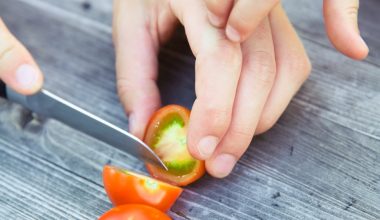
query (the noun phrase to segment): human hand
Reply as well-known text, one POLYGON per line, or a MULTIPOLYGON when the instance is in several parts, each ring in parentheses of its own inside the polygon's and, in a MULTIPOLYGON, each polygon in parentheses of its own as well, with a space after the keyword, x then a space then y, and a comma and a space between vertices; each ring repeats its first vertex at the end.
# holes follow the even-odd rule
MULTIPOLYGON (((255 30, 260 23, 268 14, 280 1, 278 0, 241 0, 237 1, 231 0, 204 0, 208 9, 208 16, 210 23, 217 27, 225 29, 226 34, 231 41, 238 42, 244 42, 255 30)), ((347 56, 357 60, 364 59, 367 55, 369 50, 364 40, 360 37, 358 25, 358 18, 359 0, 324 0, 324 5, 323 10, 326 30, 329 38, 333 45, 341 52, 347 56)))
POLYGON ((20 94, 29 95, 34 93, 38 91, 42 86, 43 81, 43 77, 41 72, 31 55, 27 50, 9 31, 4 23, 0 17, 0 79, 14 90, 20 94))
POLYGON ((160 105, 159 93, 156 85, 157 71, 157 53, 159 44, 168 38, 175 25, 177 18, 184 26, 189 43, 196 60, 196 77, 195 88, 197 98, 193 106, 190 121, 188 137, 188 148, 192 155, 199 159, 205 159, 208 172, 215 177, 223 177, 229 174, 235 164, 247 148, 254 134, 261 133, 267 130, 275 123, 310 72, 310 63, 302 45, 287 17, 279 4, 272 9, 268 17, 264 18, 253 33, 242 43, 231 42, 226 36, 223 29, 212 26, 208 21, 206 4, 201 0, 195 0, 190 4, 184 0, 171 1, 167 0, 131 0, 127 1, 117 0, 114 6, 114 39, 116 50, 117 86, 120 97, 126 111, 130 116, 130 131, 141 139, 150 116, 160 105))

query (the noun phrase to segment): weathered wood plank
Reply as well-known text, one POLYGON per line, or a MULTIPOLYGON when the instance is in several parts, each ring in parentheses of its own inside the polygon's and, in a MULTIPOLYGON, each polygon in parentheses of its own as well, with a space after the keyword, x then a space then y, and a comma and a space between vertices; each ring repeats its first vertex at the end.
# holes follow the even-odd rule
MULTIPOLYGON (((208 176, 188 188, 170 213, 176 219, 184 219, 183 215, 192 219, 379 219, 380 187, 380 129, 380 89, 377 84, 380 80, 377 56, 372 56, 370 62, 357 63, 344 58, 331 48, 323 35, 307 31, 306 22, 300 18, 312 10, 313 2, 301 10, 289 3, 285 5, 302 36, 314 65, 313 75, 295 98, 287 111, 273 130, 255 139, 231 176, 222 180, 216 180, 208 176)), ((40 122, 35 120, 30 121, 27 113, 18 107, 0 102, 0 166, 0 217, 12 218, 33 219, 75 218, 92 219, 110 207, 101 186, 100 170, 104 164, 109 163, 143 172, 143 164, 135 159, 52 120, 40 122)), ((62 1, 41 0, 29 1, 8 1, 0 1, 0 13, 12 30, 33 52, 46 74, 46 86, 71 101, 121 126, 127 127, 126 119, 117 99, 114 87, 114 60, 111 40, 110 17, 110 1, 91 1, 91 10, 82 10, 81 1, 74 0, 62 1)), ((160 61, 160 84, 165 103, 175 102, 189 106, 194 98, 193 85, 194 60, 185 49, 184 36, 178 33, 173 44, 164 49, 160 61), (175 93, 171 89, 174 81, 178 87, 175 93)), ((380 45, 375 39, 372 44, 380 45)), ((319 20, 318 27, 323 27, 319 20)), ((368 28, 365 33, 372 33, 368 28)))

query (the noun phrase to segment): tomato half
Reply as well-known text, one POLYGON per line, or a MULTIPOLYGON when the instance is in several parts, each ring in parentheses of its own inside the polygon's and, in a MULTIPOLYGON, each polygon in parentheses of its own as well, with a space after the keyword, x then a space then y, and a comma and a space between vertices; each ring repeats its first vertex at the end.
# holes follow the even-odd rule
POLYGON ((195 181, 205 174, 205 165, 204 161, 197 160, 191 156, 187 148, 187 131, 190 114, 190 111, 184 107, 176 105, 168 105, 157 111, 151 118, 147 127, 144 138, 144 142, 151 147, 154 152, 159 156, 168 168, 168 171, 150 164, 146 164, 148 171, 153 177, 178 186, 185 186, 195 181))
POLYGON ((143 204, 151 206, 165 212, 170 208, 180 195, 182 192, 181 188, 161 181, 125 170, 117 168, 112 166, 106 165, 103 170, 103 177, 104 187, 111 202, 116 206, 127 204, 143 204))
POLYGON ((127 204, 129 205, 124 205, 112 208, 101 216, 98 220, 171 220, 171 218, 161 211, 152 207, 146 205, 136 204, 127 204))

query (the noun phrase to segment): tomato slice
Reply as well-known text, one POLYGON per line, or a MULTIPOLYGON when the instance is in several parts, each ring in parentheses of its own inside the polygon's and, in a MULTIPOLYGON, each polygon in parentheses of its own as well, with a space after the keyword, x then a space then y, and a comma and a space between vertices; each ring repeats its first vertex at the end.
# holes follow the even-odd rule
POLYGON ((101 216, 98 220, 171 220, 171 218, 161 211, 152 207, 146 205, 136 204, 127 204, 129 205, 124 205, 112 208, 101 216))
POLYGON ((115 167, 106 165, 103 170, 103 180, 105 189, 110 200, 114 206, 117 206, 127 204, 143 204, 151 206, 165 212, 170 208, 180 195, 183 190, 179 187, 145 176, 115 167))
POLYGON ((168 171, 150 164, 146 164, 148 171, 153 177, 178 186, 185 186, 195 181, 205 174, 205 165, 204 161, 197 160, 191 156, 187 148, 187 140, 186 142, 188 124, 190 115, 190 111, 184 107, 176 105, 168 105, 157 111, 151 118, 147 127, 144 138, 144 142, 151 147, 154 152, 160 157, 168 168, 168 171))

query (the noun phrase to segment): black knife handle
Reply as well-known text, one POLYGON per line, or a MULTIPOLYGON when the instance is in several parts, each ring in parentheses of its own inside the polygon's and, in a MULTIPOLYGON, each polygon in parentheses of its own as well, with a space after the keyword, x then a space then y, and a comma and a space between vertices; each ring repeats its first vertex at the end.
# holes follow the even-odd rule
POLYGON ((0 97, 6 98, 7 97, 6 94, 6 86, 4 82, 0 80, 0 97))

